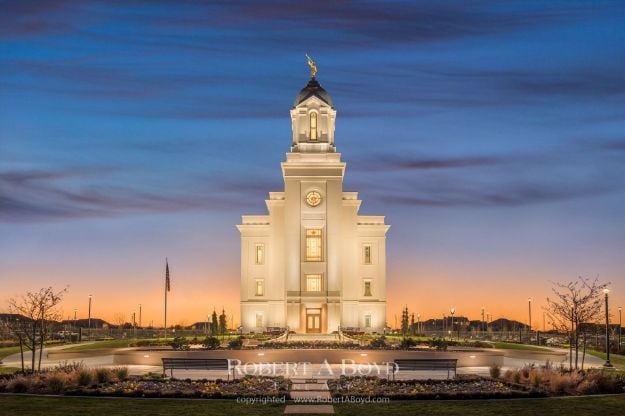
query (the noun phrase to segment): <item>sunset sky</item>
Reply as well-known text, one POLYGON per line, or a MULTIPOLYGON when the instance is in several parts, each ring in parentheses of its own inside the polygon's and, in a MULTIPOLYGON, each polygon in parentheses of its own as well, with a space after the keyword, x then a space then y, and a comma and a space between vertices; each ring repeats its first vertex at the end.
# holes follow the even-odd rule
POLYGON ((363 202, 360 214, 384 215, 391 226, 387 239, 388 321, 391 326, 405 304, 425 318, 440 317, 454 305, 459 315, 477 319, 482 305, 494 315, 527 321, 527 297, 534 298, 534 323, 542 327, 541 307, 553 281, 570 281, 581 275, 611 282, 613 306, 625 305, 625 3, 621 1, 488 1, 324 2, 84 1, 0 1, 0 312, 7 312, 7 299, 40 287, 70 288, 62 307, 66 316, 87 317, 87 295, 93 294, 93 315, 114 322, 121 314, 127 319, 143 304, 143 324, 162 325, 164 260, 168 256, 173 277, 168 322, 189 324, 222 307, 239 322, 239 234, 235 227, 242 214, 264 214, 268 192, 283 190, 280 166, 291 140, 289 108, 310 77, 304 53, 316 58, 320 83, 332 95, 337 112, 336 145, 347 164, 345 191, 358 191, 363 202))

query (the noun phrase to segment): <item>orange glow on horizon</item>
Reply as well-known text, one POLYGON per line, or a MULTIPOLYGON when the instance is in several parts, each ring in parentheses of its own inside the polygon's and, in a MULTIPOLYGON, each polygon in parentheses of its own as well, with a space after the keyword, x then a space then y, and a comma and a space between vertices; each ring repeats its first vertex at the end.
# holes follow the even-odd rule
MULTIPOLYGON (((541 273, 522 267, 509 268, 503 281, 501 266, 457 265, 422 264, 418 267, 393 264, 388 271, 387 294, 387 322, 392 328, 401 323, 401 310, 406 304, 412 313, 421 315, 421 321, 450 315, 450 308, 455 307, 455 317, 463 316, 476 320, 481 319, 482 305, 493 320, 503 317, 527 323, 528 319, 527 298, 532 297, 532 326, 537 329, 543 329, 543 307, 551 289, 550 280, 560 281, 573 280, 568 276, 554 276, 553 271, 546 270, 541 273)), ((111 282, 106 276, 121 274, 119 270, 110 271, 100 270, 93 272, 101 277, 92 277, 90 284, 76 276, 83 276, 83 269, 76 264, 64 273, 69 283, 69 291, 61 305, 64 319, 73 319, 75 308, 79 319, 88 318, 88 294, 93 294, 91 318, 100 318, 112 324, 131 322, 133 311, 139 316, 139 304, 142 305, 142 325, 163 326, 164 271, 157 267, 148 275, 135 275, 131 278, 122 278, 123 284, 111 282)), ((171 276, 172 288, 168 295, 168 325, 190 325, 196 322, 204 322, 214 309, 219 313, 224 307, 230 327, 240 323, 239 299, 239 273, 234 265, 222 266, 210 273, 199 266, 193 269, 173 263, 171 276)), ((6 312, 6 301, 27 291, 50 285, 60 290, 63 286, 62 278, 42 279, 38 272, 13 271, 12 275, 16 277, 9 291, 3 291, 1 311, 6 312)), ((617 308, 625 303, 619 288, 613 282, 611 293, 611 308, 614 318, 617 308)))

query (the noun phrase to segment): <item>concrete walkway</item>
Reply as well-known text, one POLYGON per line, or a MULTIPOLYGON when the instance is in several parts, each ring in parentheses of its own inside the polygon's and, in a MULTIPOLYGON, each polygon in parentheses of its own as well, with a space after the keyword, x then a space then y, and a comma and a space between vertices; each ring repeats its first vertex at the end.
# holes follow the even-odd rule
POLYGON ((340 342, 339 338, 337 334, 289 334, 288 339, 289 342, 340 342))
POLYGON ((296 402, 307 404, 299 404, 287 405, 284 412, 286 414, 334 414, 334 408, 331 404, 331 396, 326 380, 317 379, 291 378, 292 384, 290 392, 290 396, 296 402))

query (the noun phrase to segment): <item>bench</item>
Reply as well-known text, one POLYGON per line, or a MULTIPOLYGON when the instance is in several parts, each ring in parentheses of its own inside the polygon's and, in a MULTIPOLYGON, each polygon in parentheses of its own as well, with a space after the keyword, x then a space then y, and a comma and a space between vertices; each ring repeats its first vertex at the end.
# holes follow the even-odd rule
POLYGON ((266 335, 281 335, 286 332, 286 328, 276 327, 267 327, 263 334, 266 335))
POLYGON ((230 367, 228 359, 214 359, 192 358, 162 358, 163 368, 163 376, 166 376, 166 370, 170 370, 171 377, 173 377, 173 370, 185 369, 186 370, 226 370, 228 377, 228 381, 230 376, 230 370, 232 370, 233 379, 235 379, 234 367, 230 367))
POLYGON ((340 328, 341 332, 348 335, 356 336, 360 335, 364 335, 364 331, 360 331, 362 330, 358 327, 343 327, 345 328, 340 328))
POLYGON ((394 366, 393 371, 393 379, 395 379, 395 374, 401 370, 406 371, 433 371, 438 370, 447 371, 447 378, 449 378, 452 370, 455 378, 456 375, 457 359, 397 359, 393 361, 394 366))

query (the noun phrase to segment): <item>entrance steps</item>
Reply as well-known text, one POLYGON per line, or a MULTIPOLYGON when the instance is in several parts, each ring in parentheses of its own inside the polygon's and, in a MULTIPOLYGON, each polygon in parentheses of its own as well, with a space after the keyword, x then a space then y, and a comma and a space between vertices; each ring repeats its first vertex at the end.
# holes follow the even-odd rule
POLYGON ((289 334, 288 338, 288 342, 339 342, 338 334, 312 334, 289 334))

